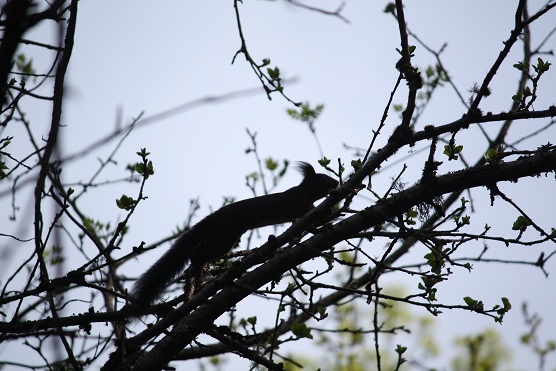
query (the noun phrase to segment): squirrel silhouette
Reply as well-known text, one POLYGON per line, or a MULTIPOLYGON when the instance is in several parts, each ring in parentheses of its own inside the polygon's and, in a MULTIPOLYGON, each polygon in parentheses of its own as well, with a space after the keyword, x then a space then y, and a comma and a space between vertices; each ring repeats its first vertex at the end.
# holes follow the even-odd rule
POLYGON ((309 163, 299 162, 296 167, 303 176, 302 183, 283 192, 246 199, 226 205, 203 219, 187 231, 180 235, 167 252, 146 271, 135 283, 130 292, 129 297, 131 303, 140 306, 148 306, 160 297, 166 286, 178 276, 184 269, 185 265, 189 262, 196 278, 201 278, 205 263, 216 260, 226 255, 234 246, 243 234, 249 230, 266 226, 285 223, 302 216, 314 207, 313 203, 319 199, 325 197, 330 191, 338 186, 338 181, 325 174, 316 173, 314 169, 309 163))

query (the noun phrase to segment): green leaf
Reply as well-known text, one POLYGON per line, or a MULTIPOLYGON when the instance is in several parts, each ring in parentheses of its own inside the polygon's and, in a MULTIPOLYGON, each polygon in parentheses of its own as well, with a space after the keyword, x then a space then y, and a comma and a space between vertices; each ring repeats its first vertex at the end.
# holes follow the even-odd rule
POLYGON ((117 207, 128 211, 132 209, 135 204, 136 206, 137 201, 130 197, 126 195, 122 195, 119 199, 116 200, 117 207))
POLYGON ((415 225, 416 223, 415 218, 419 217, 418 216, 418 212, 412 208, 405 212, 406 219, 405 217, 405 223, 409 225, 415 225))
POLYGON ((290 108, 286 110, 287 114, 294 119, 310 125, 315 122, 324 110, 324 104, 317 104, 314 108, 307 102, 301 104, 298 110, 290 108))
POLYGON ((484 158, 488 161, 490 161, 495 160, 498 155, 498 151, 497 150, 493 148, 489 148, 484 156, 484 158))
POLYGON ((0 140, 0 149, 4 149, 5 148, 10 144, 11 144, 11 139, 12 141, 13 137, 7 137, 0 140))
POLYGON ((265 165, 268 170, 272 171, 276 170, 278 166, 278 162, 277 162, 273 159, 270 157, 268 157, 265 161, 265 165))
POLYGON ((468 296, 467 296, 463 298, 466 304, 474 310, 481 311, 485 310, 484 309, 484 305, 482 301, 476 300, 468 296))
POLYGON ((134 166, 134 170, 138 173, 142 175, 144 172, 145 168, 143 163, 136 163, 135 168, 134 166))
POLYGON ((8 170, 9 168, 5 163, 4 161, 0 161, 0 179, 2 179, 6 177, 7 176, 7 172, 4 170, 8 170))
POLYGON ((311 333, 311 330, 307 327, 305 323, 293 322, 291 326, 291 330, 293 334, 299 338, 306 338, 313 339, 313 337, 311 333))
POLYGON ((392 106, 395 112, 402 112, 403 110, 403 105, 399 104, 395 104, 392 106))
POLYGON ((21 73, 26 74, 31 74, 35 73, 35 71, 32 65, 32 58, 31 60, 27 60, 25 55, 23 54, 19 54, 16 58, 16 67, 21 73))
POLYGON ((358 171, 362 166, 363 165, 361 159, 356 159, 358 160, 353 160, 351 161, 351 165, 355 171, 358 171))
POLYGON ((431 268, 431 272, 436 273, 434 274, 439 274, 441 273, 441 269, 443 268, 445 264, 445 260, 438 255, 438 254, 431 252, 424 256, 426 260, 427 258, 427 263, 431 268))
POLYGON ((418 288, 421 290, 425 291, 426 295, 427 296, 425 298, 429 301, 436 301, 436 295, 437 289, 433 287, 438 283, 442 281, 442 278, 438 277, 430 276, 422 276, 421 278, 422 282, 418 284, 418 288))
POLYGON ((254 181, 258 180, 259 176, 260 175, 256 172, 253 172, 247 175, 246 176, 247 179, 253 179, 254 181))
POLYGON ((152 161, 149 160, 149 161, 147 165, 147 177, 154 174, 154 170, 152 161))
POLYGON ((256 316, 252 316, 247 318, 247 322, 251 324, 251 325, 255 325, 257 322, 257 318, 256 316))
POLYGON ((457 156, 457 149, 460 148, 460 153, 463 146, 458 146, 454 148, 453 147, 449 145, 445 145, 443 154, 445 154, 451 162, 451 160, 456 160, 460 157, 457 156))
POLYGON ((525 72, 527 72, 529 69, 529 64, 527 61, 523 62, 521 61, 517 63, 512 66, 520 71, 525 72))
POLYGON ((331 160, 326 157, 321 158, 323 159, 318 160, 318 163, 322 166, 324 167, 330 164, 331 160))
POLYGON ((522 335, 520 339, 523 344, 528 344, 530 343, 532 338, 532 334, 525 334, 527 335, 522 335))
POLYGON ((94 222, 93 220, 87 217, 86 216, 83 220, 83 224, 85 228, 89 231, 93 232, 95 231, 94 222))
POLYGON ((527 228, 530 224, 531 225, 530 221, 526 218, 524 216, 520 215, 514 222, 512 228, 512 230, 517 230, 521 232, 524 232, 527 228))
POLYGON ((502 297, 502 299, 501 299, 504 306, 504 309, 507 311, 509 311, 512 307, 511 303, 509 301, 506 297, 502 297))
POLYGON ((135 153, 144 159, 149 155, 150 155, 150 152, 148 152, 147 153, 146 148, 141 148, 140 152, 135 153))
MULTIPOLYGON (((148 177, 154 174, 154 170, 152 161, 149 160, 148 162, 138 163, 136 163, 134 169, 137 173, 141 175, 146 179, 150 178, 148 177)), ((146 161, 146 160, 147 159, 143 160, 146 161)))
POLYGON ((399 355, 401 355, 406 352, 407 348, 407 347, 402 346, 399 344, 397 344, 396 351, 399 355))
POLYGON ((318 305, 317 310, 320 316, 319 320, 322 320, 328 317, 328 313, 326 313, 326 308, 318 305))
POLYGON ((425 76, 426 74, 427 79, 430 79, 433 75, 434 77, 435 72, 436 71, 432 68, 433 67, 429 65, 426 69, 425 72, 425 76))
POLYGON ((271 80, 275 80, 279 79, 280 75, 280 71, 278 67, 274 67, 276 68, 267 68, 267 70, 268 74, 271 79, 271 80))
POLYGON ((547 62, 545 62, 540 58, 538 58, 537 60, 537 64, 538 65, 534 66, 535 71, 540 75, 544 74, 543 73, 548 71, 550 66, 551 66, 551 63, 547 62))
POLYGON ((412 218, 414 218, 418 216, 418 212, 412 208, 411 208, 405 213, 407 217, 412 218))
POLYGON ((387 4, 384 10, 384 13, 390 13, 395 14, 396 6, 394 3, 391 2, 387 4))

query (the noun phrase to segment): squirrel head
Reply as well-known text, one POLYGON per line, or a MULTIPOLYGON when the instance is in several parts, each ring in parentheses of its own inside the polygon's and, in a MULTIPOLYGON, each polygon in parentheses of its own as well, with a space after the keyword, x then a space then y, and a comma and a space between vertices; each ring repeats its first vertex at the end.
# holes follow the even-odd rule
POLYGON ((332 190, 338 186, 339 182, 326 174, 316 173, 313 167, 308 162, 298 162, 296 165, 297 170, 304 176, 303 180, 299 186, 305 191, 312 201, 315 201, 326 196, 332 190))

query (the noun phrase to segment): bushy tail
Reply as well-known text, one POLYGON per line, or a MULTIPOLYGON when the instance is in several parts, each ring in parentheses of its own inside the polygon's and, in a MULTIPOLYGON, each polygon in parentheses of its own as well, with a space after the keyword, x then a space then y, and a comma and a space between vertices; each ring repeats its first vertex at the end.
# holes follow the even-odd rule
POLYGON ((151 305, 161 294, 167 285, 179 275, 183 270, 186 263, 190 260, 191 254, 195 246, 192 242, 190 232, 186 232, 176 240, 169 250, 142 275, 135 283, 129 295, 130 303, 144 307, 151 305))

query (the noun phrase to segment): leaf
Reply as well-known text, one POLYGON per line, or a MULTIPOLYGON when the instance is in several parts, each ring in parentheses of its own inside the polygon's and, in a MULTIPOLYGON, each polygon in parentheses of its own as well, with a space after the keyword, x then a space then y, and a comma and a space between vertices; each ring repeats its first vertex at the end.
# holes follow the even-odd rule
POLYGON ((467 296, 463 298, 466 304, 474 310, 479 311, 483 311, 484 309, 484 305, 482 301, 476 300, 468 296, 467 296))
POLYGON ((353 160, 351 161, 351 165, 355 171, 358 171, 362 166, 363 165, 361 159, 356 159, 358 160, 353 160))
POLYGON ((439 255, 432 252, 430 252, 424 256, 426 260, 427 258, 427 263, 431 268, 431 272, 436 273, 434 274, 439 274, 441 273, 441 269, 443 268, 445 264, 445 260, 439 256, 439 255))
POLYGON ((328 313, 326 313, 326 308, 318 305, 317 310, 320 316, 319 320, 320 320, 324 319, 328 317, 328 313))
MULTIPOLYGON (((308 124, 311 125, 315 122, 324 110, 324 104, 318 104, 311 108, 311 104, 307 102, 304 103, 302 103, 298 110, 290 108, 286 110, 287 114, 292 118, 308 124)), ((312 131, 315 129, 311 129, 312 131)))
POLYGON ((408 218, 416 218, 418 216, 418 212, 412 208, 410 209, 405 213, 408 218))
POLYGON ((400 355, 401 355, 406 352, 407 348, 407 347, 402 346, 399 344, 397 344, 396 349, 395 351, 400 355))
POLYGON ((318 163, 322 166, 324 167, 330 164, 331 160, 326 157, 321 158, 323 159, 318 160, 318 163))
POLYGON ((517 63, 512 66, 520 71, 525 72, 527 72, 529 69, 529 64, 527 61, 523 62, 521 61, 517 63))
POLYGON ((291 330, 293 334, 299 338, 306 338, 313 339, 313 337, 311 333, 311 330, 307 327, 305 323, 293 322, 291 326, 291 330))
POLYGON ((450 145, 445 145, 443 154, 444 154, 448 157, 449 161, 453 160, 457 160, 459 158, 457 155, 457 149, 460 148, 460 153, 463 146, 459 146, 455 147, 455 148, 450 145))
POLYGON ((397 112, 402 112, 403 110, 403 105, 399 104, 394 104, 393 107, 394 111, 397 112))
POLYGON ((531 225, 530 221, 522 215, 521 215, 517 217, 517 218, 514 222, 512 228, 512 230, 517 230, 521 232, 524 232, 527 228, 530 224, 531 225))
POLYGON ((467 296, 463 298, 466 304, 471 306, 471 305, 475 303, 475 299, 474 301, 471 297, 467 296))
POLYGON ((484 156, 485 159, 489 162, 495 162, 493 163, 501 162, 501 155, 504 151, 504 146, 500 145, 499 145, 495 147, 497 148, 489 148, 484 156))
POLYGON ((509 301, 506 297, 502 297, 502 299, 501 299, 504 306, 504 309, 507 311, 509 311, 512 307, 511 303, 509 301))
MULTIPOLYGON (((148 179, 150 175, 154 175, 154 170, 152 161, 149 160, 148 162, 138 163, 137 162, 134 168, 134 169, 137 173, 141 175, 146 179, 148 179)), ((145 160, 143 161, 146 161, 146 157, 145 160)))
POLYGON ((4 161, 0 161, 0 179, 2 179, 6 177, 7 176, 7 172, 4 171, 9 169, 9 168, 5 163, 4 161))
POLYGON ((135 153, 144 159, 149 155, 150 155, 150 152, 148 152, 147 153, 146 148, 140 148, 142 149, 138 152, 135 153))
POLYGON ((384 13, 390 13, 394 14, 396 9, 396 5, 393 3, 391 2, 387 4, 384 10, 384 13))
POLYGON ((247 322, 251 324, 251 325, 255 325, 257 322, 257 318, 256 316, 252 316, 247 318, 247 322))
POLYGON ((276 170, 278 166, 278 162, 277 162, 273 159, 270 157, 268 157, 265 161, 265 165, 268 170, 272 171, 276 170))
POLYGON ((280 75, 280 71, 278 67, 273 68, 275 69, 271 68, 267 68, 267 70, 268 74, 271 79, 271 80, 275 80, 279 79, 280 75))
POLYGON ((535 71, 540 75, 544 74, 543 73, 548 71, 550 66, 551 66, 551 63, 547 62, 545 62, 540 58, 538 58, 537 60, 537 64, 538 65, 534 66, 535 71))
POLYGON ((490 161, 495 160, 498 155, 498 151, 497 150, 493 148, 489 148, 484 156, 487 161, 490 161))
POLYGON ((126 195, 122 195, 119 199, 116 200, 117 207, 128 211, 132 209, 135 204, 136 206, 137 201, 130 197, 126 195))

